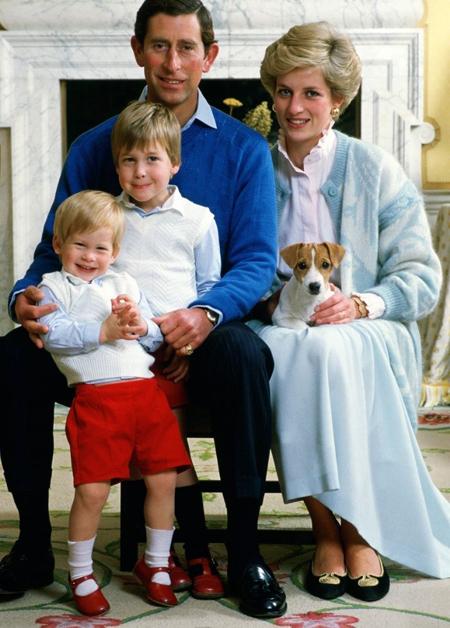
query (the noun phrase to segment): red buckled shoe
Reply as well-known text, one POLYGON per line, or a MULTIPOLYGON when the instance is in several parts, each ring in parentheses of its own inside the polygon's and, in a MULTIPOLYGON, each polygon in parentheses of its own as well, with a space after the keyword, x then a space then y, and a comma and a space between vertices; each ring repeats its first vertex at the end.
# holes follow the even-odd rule
POLYGON ((192 580, 192 596, 199 599, 216 599, 224 596, 224 588, 216 567, 215 563, 211 558, 205 557, 200 558, 195 558, 187 561, 189 573, 192 580))
POLYGON ((168 573, 170 578, 169 567, 150 567, 145 563, 144 558, 139 559, 134 568, 133 573, 144 586, 146 590, 148 600, 158 605, 165 606, 174 606, 178 604, 177 599, 173 592, 171 585, 167 585, 152 581, 152 579, 155 574, 159 572, 164 572, 168 573))
POLYGON ((172 586, 172 590, 176 592, 183 591, 189 589, 192 585, 192 581, 189 575, 183 567, 182 567, 178 557, 174 551, 172 550, 169 557, 169 572, 171 580, 172 586))
POLYGON ((82 576, 72 581, 69 576, 69 583, 71 587, 74 601, 78 611, 84 615, 91 616, 96 616, 104 614, 110 609, 110 605, 104 596, 100 588, 89 594, 84 596, 78 595, 74 592, 79 584, 87 580, 93 580, 96 582, 94 575, 90 574, 91 575, 82 576))

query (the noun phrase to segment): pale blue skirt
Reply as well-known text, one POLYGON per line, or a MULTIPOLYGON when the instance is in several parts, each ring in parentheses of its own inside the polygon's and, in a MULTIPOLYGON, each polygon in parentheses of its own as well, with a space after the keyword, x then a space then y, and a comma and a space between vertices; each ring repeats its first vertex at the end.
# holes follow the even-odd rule
POLYGON ((271 386, 274 422, 273 433, 273 454, 285 501, 290 502, 312 495, 334 512, 353 524, 368 543, 386 557, 427 574, 438 577, 450 577, 450 506, 432 482, 420 452, 412 425, 415 421, 418 375, 413 343, 406 329, 401 323, 365 320, 343 325, 312 327, 299 331, 264 325, 256 321, 248 323, 270 347, 275 363, 271 386))

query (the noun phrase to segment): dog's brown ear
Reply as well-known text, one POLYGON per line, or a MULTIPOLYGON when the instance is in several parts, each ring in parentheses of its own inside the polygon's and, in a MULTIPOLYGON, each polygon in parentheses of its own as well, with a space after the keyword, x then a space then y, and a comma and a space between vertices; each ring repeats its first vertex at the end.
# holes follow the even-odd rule
POLYGON ((345 254, 345 249, 342 245, 335 243, 326 242, 322 243, 326 246, 331 261, 334 267, 338 267, 343 258, 345 254))
POLYGON ((297 243, 288 246, 284 248, 279 252, 282 258, 290 268, 294 268, 297 262, 299 253, 299 249, 302 245, 302 243, 297 243))

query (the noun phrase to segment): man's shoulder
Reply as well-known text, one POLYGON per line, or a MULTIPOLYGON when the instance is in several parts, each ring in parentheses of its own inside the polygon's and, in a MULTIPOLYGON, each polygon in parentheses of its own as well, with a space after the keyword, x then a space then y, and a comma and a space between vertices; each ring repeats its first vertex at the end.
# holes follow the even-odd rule
POLYGON ((117 115, 115 115, 79 135, 72 144, 72 147, 86 147, 101 143, 110 143, 110 138, 113 127, 117 119, 117 115))
POLYGON ((220 110, 212 106, 213 115, 217 125, 217 129, 224 140, 228 140, 231 143, 240 143, 258 145, 268 148, 267 142, 262 136, 262 135, 242 122, 220 110))

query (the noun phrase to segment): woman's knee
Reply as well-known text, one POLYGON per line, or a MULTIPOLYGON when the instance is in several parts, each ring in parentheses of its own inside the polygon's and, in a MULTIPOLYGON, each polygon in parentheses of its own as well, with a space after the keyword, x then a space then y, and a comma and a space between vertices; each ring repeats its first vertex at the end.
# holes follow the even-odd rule
POLYGON ((329 334, 320 334, 321 329, 317 329, 318 333, 309 334, 302 339, 299 350, 301 351, 303 355, 307 356, 308 360, 312 367, 316 364, 322 364, 325 362, 334 361, 336 357, 339 357, 339 343, 334 340, 329 334))

